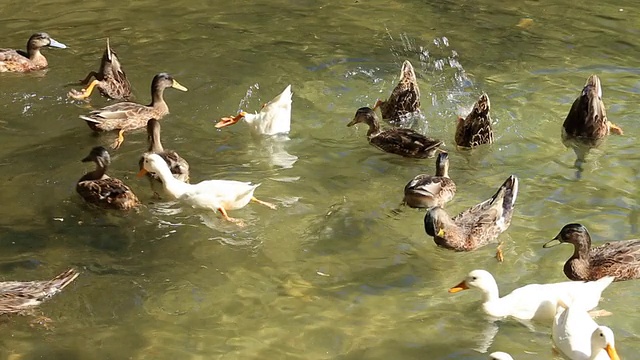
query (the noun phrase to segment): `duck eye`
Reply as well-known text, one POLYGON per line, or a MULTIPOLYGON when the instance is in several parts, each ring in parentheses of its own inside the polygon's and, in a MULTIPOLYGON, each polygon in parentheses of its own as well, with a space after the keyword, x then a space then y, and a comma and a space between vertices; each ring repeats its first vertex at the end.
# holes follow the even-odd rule
POLYGON ((475 280, 473 281, 477 280, 477 277, 472 277, 472 280, 475 280))

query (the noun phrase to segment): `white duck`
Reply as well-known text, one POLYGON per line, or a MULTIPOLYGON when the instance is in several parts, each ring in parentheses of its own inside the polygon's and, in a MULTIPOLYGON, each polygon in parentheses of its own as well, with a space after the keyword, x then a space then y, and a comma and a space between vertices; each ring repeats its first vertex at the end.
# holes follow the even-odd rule
POLYGON ((251 127, 251 131, 257 135, 273 135, 290 132, 292 98, 291 85, 288 85, 283 92, 268 103, 263 105, 259 113, 252 114, 242 111, 238 115, 227 117, 223 117, 214 127, 220 128, 232 125, 243 119, 251 127))
POLYGON ((185 183, 179 180, 174 177, 165 161, 159 155, 151 153, 143 155, 143 167, 138 174, 139 178, 147 172, 157 174, 162 182, 165 193, 176 199, 184 202, 195 208, 201 208, 210 209, 214 211, 219 211, 226 220, 243 225, 243 221, 239 219, 235 219, 228 216, 227 210, 235 210, 246 206, 251 200, 274 209, 277 208, 273 204, 259 200, 253 196, 255 189, 261 184, 252 184, 248 182, 244 182, 228 180, 209 180, 194 184, 185 183))
POLYGON ((559 352, 566 358, 570 360, 605 360, 607 359, 616 360, 620 359, 615 348, 615 344, 614 335, 611 329, 605 326, 599 326, 590 316, 584 306, 581 298, 575 298, 574 302, 565 302, 563 297, 558 302, 557 314, 554 319, 552 330, 552 341, 559 352), (569 307, 566 303, 570 303, 569 307))
POLYGON ((494 352, 489 355, 491 357, 488 359, 493 360, 514 360, 512 356, 510 354, 503 352, 494 352))
POLYGON ((486 314, 498 318, 510 316, 522 320, 552 320, 556 313, 558 298, 562 296, 567 296, 571 298, 581 298, 588 311, 595 308, 598 304, 603 290, 614 281, 614 277, 605 277, 593 282, 572 281, 547 284, 530 284, 516 289, 504 297, 500 297, 498 287, 494 278, 487 270, 472 270, 463 281, 448 291, 454 293, 471 288, 476 288, 483 292, 483 301, 482 308, 486 314))

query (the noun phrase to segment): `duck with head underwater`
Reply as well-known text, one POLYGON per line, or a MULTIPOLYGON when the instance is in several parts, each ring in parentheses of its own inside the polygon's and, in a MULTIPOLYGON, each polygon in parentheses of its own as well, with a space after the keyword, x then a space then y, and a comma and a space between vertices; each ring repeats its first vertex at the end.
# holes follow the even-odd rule
POLYGON ((110 47, 109 38, 106 39, 106 47, 101 59, 100 67, 98 72, 91 71, 81 83, 86 85, 89 84, 86 88, 81 91, 73 89, 67 94, 72 98, 78 100, 83 100, 89 98, 94 88, 98 89, 102 95, 108 98, 116 100, 128 101, 132 98, 131 85, 114 50, 110 47), (96 78, 89 83, 92 77, 96 78))
POLYGON ((30 37, 27 43, 27 51, 8 49, 0 49, 0 72, 26 72, 45 69, 49 66, 46 58, 40 52, 41 48, 45 47, 66 48, 67 46, 53 39, 46 33, 35 33, 30 37))
POLYGON ((405 60, 402 66, 398 83, 386 101, 378 99, 373 108, 374 111, 380 107, 382 118, 393 125, 403 125, 410 116, 420 112, 420 93, 414 69, 410 61, 405 60))
POLYGON ((166 73, 161 73, 154 76, 151 85, 151 93, 152 99, 150 105, 144 105, 133 102, 122 102, 110 105, 97 110, 92 111, 88 116, 81 115, 80 118, 86 121, 89 127, 95 131, 108 131, 119 130, 118 137, 112 146, 115 149, 119 148, 124 140, 124 132, 145 127, 148 120, 153 118, 159 120, 169 113, 169 109, 163 97, 165 88, 174 88, 181 91, 187 91, 187 88, 178 83, 172 76, 166 73))
POLYGON ((367 137, 370 144, 385 152, 413 158, 429 158, 434 156, 436 151, 442 151, 438 148, 444 144, 442 141, 427 137, 411 129, 399 128, 381 129, 375 112, 370 107, 363 107, 358 109, 353 119, 347 126, 350 127, 359 123, 364 123, 368 125, 367 137))
POLYGON ((490 101, 487 94, 483 93, 476 102, 473 108, 466 118, 458 117, 458 121, 455 134, 455 141, 457 146, 464 148, 473 148, 485 144, 492 144, 494 140, 490 114, 490 101))

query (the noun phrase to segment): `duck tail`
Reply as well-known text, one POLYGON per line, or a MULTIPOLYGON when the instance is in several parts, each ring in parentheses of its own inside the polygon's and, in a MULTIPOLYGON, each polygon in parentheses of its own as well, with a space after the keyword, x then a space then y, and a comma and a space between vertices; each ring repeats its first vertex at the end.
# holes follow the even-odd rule
POLYGON ((52 296, 58 293, 77 278, 79 274, 76 270, 72 268, 73 269, 69 269, 55 277, 51 280, 47 282, 44 292, 47 298, 52 296))
POLYGON ((494 195, 494 199, 498 197, 502 192, 503 196, 503 208, 505 212, 509 212, 513 211, 517 196, 518 192, 518 179, 515 175, 511 175, 502 185, 498 192, 494 195))
POLYGON ((98 120, 87 116, 81 115, 79 117, 84 120, 88 122, 95 123, 102 123, 98 120))
POLYGON ((412 65, 409 60, 405 60, 403 63, 401 71, 401 78, 408 79, 412 81, 416 81, 416 77, 414 69, 412 65))

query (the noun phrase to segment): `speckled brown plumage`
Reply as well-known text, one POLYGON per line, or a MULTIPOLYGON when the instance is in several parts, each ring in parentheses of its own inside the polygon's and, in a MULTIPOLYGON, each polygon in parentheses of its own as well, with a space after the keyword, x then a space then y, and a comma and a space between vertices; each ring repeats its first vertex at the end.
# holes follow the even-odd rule
POLYGON ((58 293, 74 280, 79 274, 75 269, 69 269, 51 280, 43 281, 30 281, 26 282, 12 281, 0 282, 0 314, 21 313, 37 306, 46 300, 58 293))
POLYGON ((44 69, 48 67, 47 60, 40 51, 41 48, 46 46, 62 48, 66 48, 66 46, 54 40, 46 33, 36 33, 31 36, 27 43, 27 51, 8 49, 0 49, 0 72, 26 72, 44 69))
POLYGON ((591 238, 587 228, 580 224, 575 223, 564 226, 558 235, 544 245, 545 249, 561 243, 568 243, 574 245, 574 253, 566 262, 563 269, 566 276, 572 280, 593 281, 606 276, 614 276, 616 281, 640 278, 640 240, 632 240, 608 242, 596 247, 591 247, 591 238))
POLYGON ((436 162, 436 171, 435 175, 422 174, 418 175, 405 185, 403 203, 412 208, 430 208, 436 206, 443 206, 453 198, 456 192, 456 184, 449 178, 448 171, 449 166, 448 153, 442 151, 438 156, 436 162))
POLYGON ((471 251, 492 242, 509 227, 511 220, 518 191, 518 178, 512 174, 492 197, 462 212, 452 219, 445 210, 440 207, 435 207, 429 210, 425 216, 424 223, 426 233, 434 238, 435 243, 440 246, 458 251, 471 251))
POLYGON ((107 168, 110 163, 110 155, 104 147, 99 146, 92 149, 91 153, 81 161, 86 162, 93 161, 96 165, 96 169, 86 174, 77 181, 76 190, 81 197, 87 202, 106 209, 127 210, 134 208, 140 204, 137 197, 128 186, 118 179, 109 177, 106 173, 107 168))
POLYGON ((81 83, 85 85, 90 84, 87 88, 80 91, 73 89, 69 92, 69 96, 75 99, 80 100, 88 98, 91 94, 94 87, 98 89, 102 95, 110 99, 127 101, 132 98, 131 85, 124 71, 116 53, 111 47, 108 37, 106 47, 101 59, 100 67, 98 72, 91 71, 81 83), (92 77, 96 79, 90 83, 88 82, 92 77))
POLYGON ((396 128, 381 130, 375 112, 370 108, 364 107, 357 110, 353 120, 347 126, 352 126, 358 123, 366 123, 369 127, 367 134, 370 144, 383 151, 407 157, 416 158, 424 158, 433 157, 435 153, 443 143, 442 141, 427 137, 410 129, 396 128))
POLYGON ((395 125, 402 123, 403 118, 420 110, 420 93, 414 69, 411 63, 407 59, 403 63, 398 83, 386 101, 378 100, 373 109, 380 108, 383 119, 395 125))
POLYGON ((494 142, 490 113, 490 101, 488 95, 483 93, 476 102, 473 108, 466 118, 459 117, 455 134, 455 144, 461 147, 472 148, 485 144, 490 144, 494 142))

